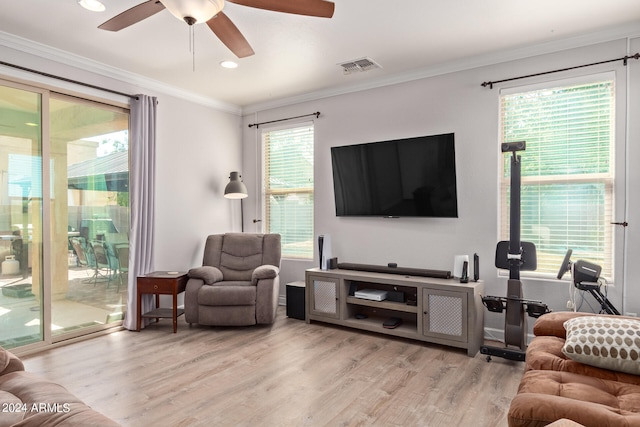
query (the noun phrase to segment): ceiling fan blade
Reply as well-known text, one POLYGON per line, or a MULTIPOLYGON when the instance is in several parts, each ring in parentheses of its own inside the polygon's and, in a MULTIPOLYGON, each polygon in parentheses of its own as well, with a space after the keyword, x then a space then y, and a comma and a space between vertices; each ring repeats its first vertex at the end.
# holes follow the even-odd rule
POLYGON ((321 0, 240 0, 228 0, 229 2, 250 7, 261 9, 294 14, 330 18, 333 16, 335 6, 333 2, 321 0))
POLYGON ((231 20, 221 11, 213 18, 206 22, 209 27, 222 42, 239 58, 250 56, 255 53, 245 38, 231 20))
POLYGON ((100 25, 98 28, 101 29, 111 31, 118 31, 130 26, 147 18, 165 9, 165 6, 158 0, 148 0, 121 13, 100 25))

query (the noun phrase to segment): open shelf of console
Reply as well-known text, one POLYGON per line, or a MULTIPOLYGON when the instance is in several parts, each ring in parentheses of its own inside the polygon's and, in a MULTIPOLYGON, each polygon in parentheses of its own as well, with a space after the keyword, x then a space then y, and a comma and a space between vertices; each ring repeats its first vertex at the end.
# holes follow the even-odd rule
POLYGON ((455 279, 445 279, 339 269, 331 270, 309 269, 306 273, 306 322, 316 321, 335 324, 378 333, 457 347, 467 349, 468 356, 474 356, 478 351, 483 341, 483 308, 480 295, 483 290, 483 281, 462 283, 455 279), (370 289, 386 291, 388 296, 386 300, 380 301, 354 297, 355 292, 363 289, 370 289), (383 327, 383 323, 390 318, 401 318, 401 324, 395 328, 389 329, 383 327))
POLYGON ((362 306, 375 307, 381 309, 387 309, 395 311, 405 312, 410 313, 417 313, 417 306, 412 306, 405 303, 398 302, 382 301, 377 301, 358 298, 349 295, 346 299, 347 304, 358 305, 362 306))

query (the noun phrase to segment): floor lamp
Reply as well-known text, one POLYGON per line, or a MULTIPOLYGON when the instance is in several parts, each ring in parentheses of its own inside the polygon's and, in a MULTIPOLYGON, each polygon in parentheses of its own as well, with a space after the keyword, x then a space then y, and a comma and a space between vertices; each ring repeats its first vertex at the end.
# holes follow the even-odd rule
POLYGON ((224 197, 230 199, 240 199, 241 207, 241 231, 244 232, 243 209, 242 199, 248 197, 247 189, 245 185, 239 172, 231 172, 229 178, 230 182, 226 185, 224 193, 224 197))

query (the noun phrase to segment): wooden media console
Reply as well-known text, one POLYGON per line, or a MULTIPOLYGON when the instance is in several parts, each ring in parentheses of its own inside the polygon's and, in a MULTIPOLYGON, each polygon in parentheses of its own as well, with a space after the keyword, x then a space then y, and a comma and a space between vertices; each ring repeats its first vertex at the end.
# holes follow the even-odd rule
POLYGON ((349 270, 344 269, 324 270, 314 268, 306 271, 306 322, 317 321, 406 338, 466 349, 470 357, 475 356, 483 342, 484 308, 481 299, 483 288, 483 281, 462 283, 457 279, 446 279, 349 270), (386 300, 378 301, 354 297, 355 292, 362 289, 383 290, 389 294, 386 300), (383 328, 383 323, 391 318, 401 319, 401 324, 394 328, 383 328))

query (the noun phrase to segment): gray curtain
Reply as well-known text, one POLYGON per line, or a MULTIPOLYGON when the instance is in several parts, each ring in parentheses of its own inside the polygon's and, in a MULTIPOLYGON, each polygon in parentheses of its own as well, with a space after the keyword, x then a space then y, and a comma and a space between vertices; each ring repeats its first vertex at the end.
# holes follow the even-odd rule
MULTIPOLYGON (((137 95, 137 99, 132 99, 130 116, 131 122, 129 139, 130 163, 130 199, 131 221, 129 242, 130 248, 130 254, 128 278, 128 299, 126 316, 123 323, 124 327, 130 330, 136 330, 137 308, 136 277, 153 271, 154 216, 155 202, 155 152, 156 130, 156 98, 143 95, 137 95)), ((144 295, 142 302, 142 313, 146 312, 154 308, 155 303, 152 295, 144 295)))

